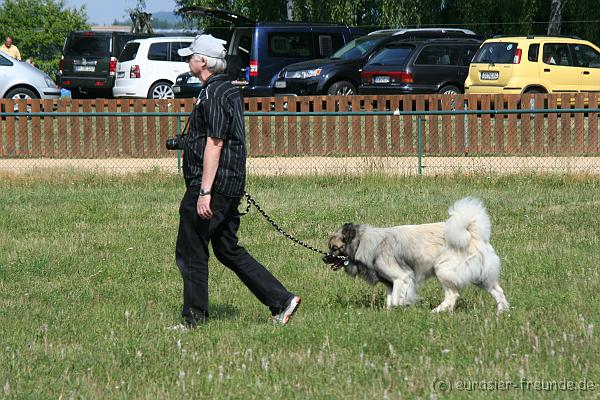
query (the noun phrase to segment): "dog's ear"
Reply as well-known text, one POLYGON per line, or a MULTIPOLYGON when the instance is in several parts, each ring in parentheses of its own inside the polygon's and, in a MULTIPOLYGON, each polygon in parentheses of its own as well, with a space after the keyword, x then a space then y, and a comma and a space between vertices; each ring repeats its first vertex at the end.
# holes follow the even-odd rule
POLYGON ((343 225, 342 230, 342 236, 344 237, 344 241, 345 243, 349 243, 355 238, 356 234, 356 226, 352 223, 347 223, 343 225))

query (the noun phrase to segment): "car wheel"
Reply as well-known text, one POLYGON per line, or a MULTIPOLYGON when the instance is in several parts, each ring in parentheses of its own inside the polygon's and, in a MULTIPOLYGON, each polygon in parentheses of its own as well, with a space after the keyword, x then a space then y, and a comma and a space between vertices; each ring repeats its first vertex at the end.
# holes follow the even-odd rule
POLYGON ((525 91, 524 94, 539 94, 544 93, 544 92, 538 89, 529 89, 525 91))
POLYGON ((352 95, 356 95, 356 89, 353 84, 347 81, 341 81, 335 83, 330 86, 327 92, 328 95, 345 95, 343 96, 352 95))
POLYGON ((24 99, 38 99, 39 97, 32 91, 28 89, 24 88, 17 88, 8 92, 5 97, 11 99, 15 100, 24 99))
POLYGON ((462 91, 457 87, 453 85, 446 85, 448 86, 443 86, 443 87, 439 89, 438 93, 443 94, 449 95, 458 94, 462 94, 462 91))
POLYGON ((167 82, 156 82, 150 89, 148 95, 148 99, 174 99, 174 93, 172 89, 172 85, 167 82))

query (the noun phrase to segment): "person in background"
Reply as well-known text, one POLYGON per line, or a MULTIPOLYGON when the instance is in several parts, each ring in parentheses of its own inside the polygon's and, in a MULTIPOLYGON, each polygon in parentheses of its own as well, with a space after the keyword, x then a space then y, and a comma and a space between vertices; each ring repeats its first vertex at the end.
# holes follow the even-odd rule
POLYGON ((20 61, 21 59, 21 55, 18 48, 13 43, 13 38, 9 36, 7 36, 3 45, 1 46, 0 47, 0 51, 20 61))

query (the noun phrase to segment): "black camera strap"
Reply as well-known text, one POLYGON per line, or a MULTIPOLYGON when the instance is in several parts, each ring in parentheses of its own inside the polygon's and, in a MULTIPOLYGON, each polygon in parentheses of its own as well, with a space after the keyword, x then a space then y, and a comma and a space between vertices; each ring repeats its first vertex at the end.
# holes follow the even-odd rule
POLYGON ((186 135, 189 132, 187 132, 189 124, 193 113, 189 115, 184 126, 183 130, 181 131, 181 135, 182 137, 186 135))

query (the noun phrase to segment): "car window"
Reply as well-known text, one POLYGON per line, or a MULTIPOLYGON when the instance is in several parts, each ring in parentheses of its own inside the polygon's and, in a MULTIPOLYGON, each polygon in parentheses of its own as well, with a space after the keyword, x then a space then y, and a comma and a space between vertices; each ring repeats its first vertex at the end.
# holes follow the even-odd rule
POLYGON ((136 58, 140 43, 134 42, 127 44, 119 56, 118 61, 120 62, 124 62, 133 60, 136 58))
POLYGON ((235 29, 230 41, 228 48, 228 55, 240 55, 242 54, 250 56, 252 45, 253 29, 249 28, 239 28, 235 29))
POLYGON ((474 56, 478 50, 479 48, 478 46, 474 46, 472 47, 464 47, 461 51, 460 60, 461 58, 461 65, 466 66, 467 66, 471 63, 474 56))
POLYGON ((190 42, 172 42, 171 44, 170 57, 170 61, 179 62, 184 62, 186 61, 185 57, 183 57, 178 54, 178 50, 184 48, 186 48, 190 46, 190 42))
POLYGON ((381 37, 363 36, 363 37, 355 39, 350 42, 340 49, 335 52, 331 57, 335 59, 352 59, 359 58, 370 51, 383 40, 381 37))
POLYGON ((159 43, 155 43, 151 44, 149 50, 148 55, 148 59, 156 61, 168 61, 169 49, 169 42, 161 42, 159 43))
POLYGON ((535 62, 537 62, 539 53, 539 44, 531 44, 530 46, 529 44, 528 55, 528 61, 535 62))
POLYGON ((483 63, 512 64, 517 47, 517 43, 495 42, 483 44, 482 46, 474 58, 473 63, 483 63))
POLYGON ((414 49, 414 46, 410 45, 392 45, 384 48, 377 53, 369 62, 370 65, 405 65, 410 55, 414 49))
POLYGON ((577 65, 581 67, 592 68, 600 68, 600 54, 596 50, 589 46, 580 44, 575 45, 570 45, 574 53, 577 60, 577 65))
POLYGON ((0 56, 0 66, 12 66, 13 64, 10 60, 1 55, 0 56))
POLYGON ((543 62, 550 65, 574 66, 574 64, 569 51, 567 43, 548 43, 543 45, 543 62))
POLYGON ((430 45, 424 47, 417 58, 414 64, 421 65, 457 65, 458 61, 458 57, 457 56, 458 52, 456 47, 450 48, 452 47, 441 45, 430 45))
POLYGON ((88 57, 92 56, 97 57, 110 57, 110 38, 104 35, 100 36, 88 36, 72 35, 66 44, 64 54, 73 56, 74 57, 88 57))
POLYGON ((292 58, 303 58, 314 57, 312 38, 312 34, 309 32, 270 32, 268 35, 268 52, 270 56, 292 58))
POLYGON ((317 35, 319 47, 319 57, 330 57, 333 53, 336 50, 343 46, 343 37, 341 33, 318 33, 317 35))

